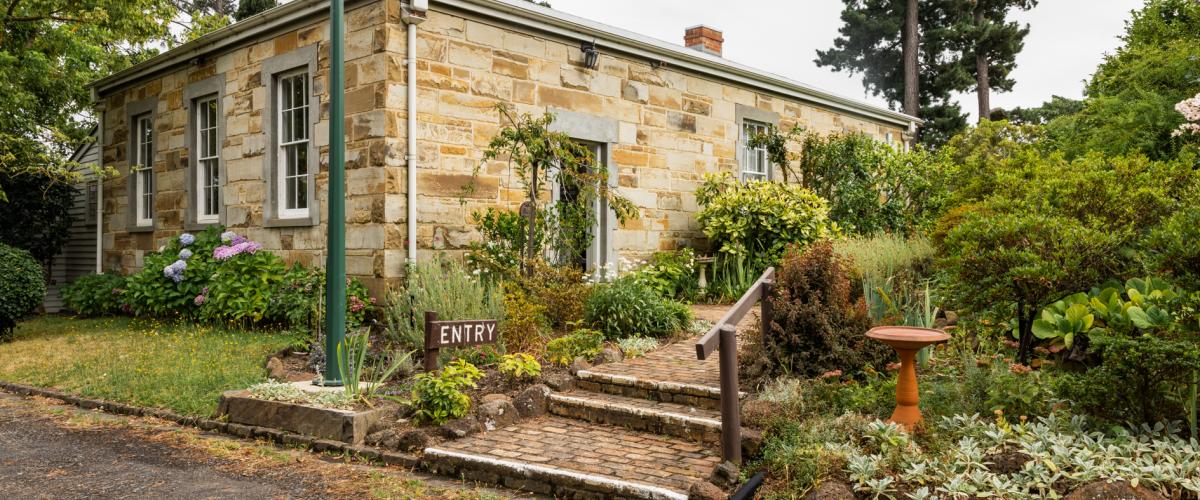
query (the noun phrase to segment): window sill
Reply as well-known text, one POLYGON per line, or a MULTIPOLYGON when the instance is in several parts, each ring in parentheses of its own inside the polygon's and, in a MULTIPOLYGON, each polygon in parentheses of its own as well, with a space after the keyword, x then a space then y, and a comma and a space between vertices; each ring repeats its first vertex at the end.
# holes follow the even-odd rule
POLYGON ((315 226, 314 218, 310 216, 305 217, 291 218, 275 218, 269 219, 264 222, 264 227, 269 228, 302 227, 308 227, 315 226))
POLYGON ((193 222, 188 222, 184 224, 184 229, 190 231, 202 231, 210 227, 222 225, 218 219, 217 221, 193 222))
POLYGON ((155 230, 155 226, 153 224, 149 225, 131 225, 125 230, 130 233, 143 233, 152 232, 155 230))

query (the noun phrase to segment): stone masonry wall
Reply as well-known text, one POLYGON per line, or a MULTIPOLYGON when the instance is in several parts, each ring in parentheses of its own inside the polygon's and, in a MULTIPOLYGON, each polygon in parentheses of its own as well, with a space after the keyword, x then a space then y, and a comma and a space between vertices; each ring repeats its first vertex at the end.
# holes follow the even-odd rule
POLYGON ((544 38, 495 23, 432 11, 418 34, 419 177, 420 202, 418 242, 421 249, 460 249, 477 236, 468 221, 471 213, 491 205, 516 210, 523 196, 503 161, 483 166, 473 195, 462 204, 458 187, 466 182, 501 123, 494 104, 508 101, 517 112, 537 115, 556 108, 618 120, 619 142, 611 145, 611 168, 619 172, 619 192, 640 207, 641 219, 631 221, 616 232, 614 250, 623 256, 633 257, 694 244, 703 238, 694 217, 698 208, 693 194, 707 172, 737 172, 736 145, 740 128, 734 112, 738 104, 778 113, 784 130, 798 124, 813 132, 860 131, 883 140, 888 132, 899 141, 902 128, 883 125, 667 67, 654 69, 648 61, 613 54, 602 46, 596 70, 584 68, 578 41, 544 38))

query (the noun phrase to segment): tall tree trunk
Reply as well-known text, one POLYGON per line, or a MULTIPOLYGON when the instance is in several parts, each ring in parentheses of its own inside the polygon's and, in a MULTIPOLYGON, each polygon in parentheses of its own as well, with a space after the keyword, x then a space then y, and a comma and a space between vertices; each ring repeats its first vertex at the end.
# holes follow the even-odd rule
POLYGON ((912 116, 918 116, 920 105, 919 97, 918 58, 919 45, 918 40, 918 31, 917 0, 907 0, 905 14, 905 20, 902 32, 902 42, 904 77, 904 112, 912 116))
POLYGON ((977 33, 975 48, 976 77, 978 105, 978 121, 981 122, 990 116, 990 96, 989 63, 986 53, 986 47, 981 36, 984 23, 984 14, 982 8, 977 0, 974 15, 974 22, 977 33))

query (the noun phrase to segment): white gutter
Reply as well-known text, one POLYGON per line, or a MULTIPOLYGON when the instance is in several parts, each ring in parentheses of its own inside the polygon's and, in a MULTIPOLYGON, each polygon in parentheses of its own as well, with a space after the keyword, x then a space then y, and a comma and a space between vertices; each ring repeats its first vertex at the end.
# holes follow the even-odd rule
POLYGON ((406 218, 407 230, 407 261, 411 264, 415 264, 417 260, 417 195, 418 191, 417 180, 417 81, 416 77, 417 51, 417 35, 418 25, 425 20, 426 0, 411 0, 411 8, 405 8, 403 19, 407 26, 407 40, 406 44, 407 62, 407 145, 406 150, 407 188, 406 218))

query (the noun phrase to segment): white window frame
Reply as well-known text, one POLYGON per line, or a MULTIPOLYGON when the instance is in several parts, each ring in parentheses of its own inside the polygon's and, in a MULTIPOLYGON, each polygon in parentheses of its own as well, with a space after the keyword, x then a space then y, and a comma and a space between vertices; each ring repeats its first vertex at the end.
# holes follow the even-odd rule
POLYGON ((135 220, 137 226, 146 227, 153 225, 154 181, 153 169, 154 147, 153 113, 146 113, 135 117, 135 138, 132 174, 135 178, 134 182, 135 192, 134 202, 135 220))
POLYGON ((310 118, 311 108, 310 88, 311 84, 311 76, 307 68, 303 68, 277 74, 274 81, 276 97, 275 115, 276 123, 276 164, 275 168, 277 185, 276 192, 277 215, 281 219, 296 219, 307 218, 311 215, 308 207, 309 195, 309 162, 311 134, 310 118), (285 108, 287 94, 284 90, 285 82, 298 80, 305 86, 300 94, 303 98, 303 105, 298 106, 293 103, 291 107, 285 108), (304 167, 304 173, 290 174, 288 168, 293 159, 288 153, 289 149, 303 152, 305 157, 295 165, 304 167), (297 138, 295 124, 302 125, 299 130, 303 132, 303 137, 297 138), (288 191, 288 180, 294 180, 295 191, 288 191), (302 113, 302 119, 298 122, 293 119, 289 121, 298 112, 302 113), (305 190, 302 197, 298 189, 302 182, 305 190), (294 202, 295 206, 289 209, 288 202, 294 202), (287 136, 288 131, 292 131, 292 137, 287 136))
POLYGON ((196 222, 201 223, 218 223, 222 205, 220 195, 220 176, 221 169, 220 154, 221 148, 219 126, 220 121, 219 96, 214 94, 196 99, 194 105, 196 160, 195 178, 196 194, 196 222))
POLYGON ((769 130, 770 124, 750 119, 743 119, 739 125, 738 157, 739 171, 739 179, 743 182, 759 180, 764 181, 771 179, 771 170, 767 151, 765 147, 751 148, 749 144, 753 134, 764 133, 769 130))

